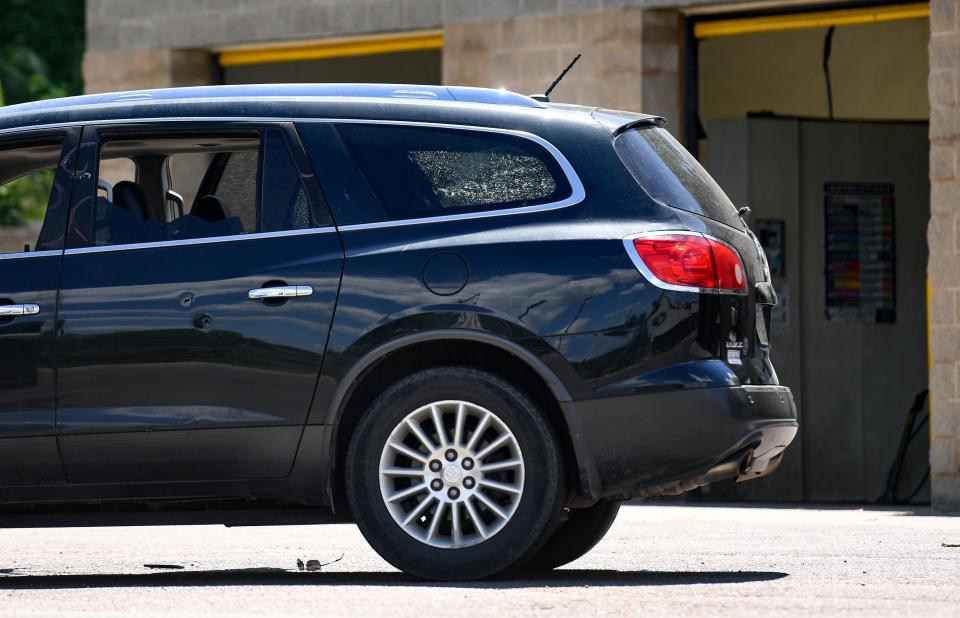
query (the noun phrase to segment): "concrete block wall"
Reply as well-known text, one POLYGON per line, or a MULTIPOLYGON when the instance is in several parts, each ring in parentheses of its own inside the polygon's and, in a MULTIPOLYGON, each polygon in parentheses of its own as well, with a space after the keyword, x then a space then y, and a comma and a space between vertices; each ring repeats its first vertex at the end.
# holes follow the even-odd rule
POLYGON ((182 86, 206 85, 212 83, 214 68, 211 53, 203 49, 189 50, 163 48, 151 49, 86 51, 82 67, 85 91, 89 93, 182 86))
POLYGON ((551 95, 555 100, 657 114, 668 117, 670 127, 676 132, 682 125, 680 117, 680 17, 676 12, 629 9, 575 14, 529 16, 510 19, 447 24, 444 28, 443 79, 445 84, 498 87, 527 94, 543 92, 575 55, 582 52, 583 57, 551 95))
POLYGON ((445 24, 484 21, 505 21, 522 17, 586 13, 630 9, 673 9, 683 7, 748 3, 754 0, 168 0, 149 2, 130 0, 87 0, 87 22, 88 48, 94 50, 153 48, 190 48, 249 42, 309 39, 370 33, 439 28, 445 24))
POLYGON ((481 3, 470 0, 291 0, 174 1, 142 5, 121 0, 88 0, 88 50, 83 61, 86 90, 92 92, 211 83, 213 76, 211 49, 223 44, 320 38, 374 32, 443 27, 445 40, 443 58, 445 83, 501 87, 525 93, 542 92, 577 52, 584 52, 584 57, 556 91, 556 99, 664 115, 675 134, 682 125, 680 114, 680 60, 681 22, 677 11, 630 8, 640 2, 600 2, 596 0, 513 0, 481 3))
MULTIPOLYGON (((168 0, 164 2, 143 2, 128 0, 87 0, 87 32, 89 50, 105 50, 150 48, 190 48, 254 42, 311 39, 379 32, 437 28, 442 24, 443 0, 168 0)), ((500 1, 476 3, 478 5, 499 5, 500 1)))
POLYGON ((928 308, 931 327, 930 340, 931 447, 932 501, 934 506, 946 510, 960 510, 960 167, 957 162, 960 157, 960 8, 955 0, 931 0, 929 57, 930 61, 929 92, 931 108, 930 141, 931 218, 928 226, 930 303, 928 308))

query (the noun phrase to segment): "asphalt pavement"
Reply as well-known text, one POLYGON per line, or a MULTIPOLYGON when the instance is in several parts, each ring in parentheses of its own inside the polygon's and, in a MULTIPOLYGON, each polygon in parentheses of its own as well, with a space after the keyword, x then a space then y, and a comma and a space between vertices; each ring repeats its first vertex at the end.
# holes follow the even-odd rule
POLYGON ((379 559, 352 525, 227 528, 219 526, 0 530, 0 616, 230 616, 402 616, 459 618, 519 616, 704 616, 733 615, 960 616, 960 518, 919 510, 842 507, 773 508, 763 507, 639 505, 624 508, 609 535, 590 554, 563 569, 550 573, 471 583, 429 584, 404 576, 379 559), (318 571, 299 571, 297 561, 323 564, 318 571))

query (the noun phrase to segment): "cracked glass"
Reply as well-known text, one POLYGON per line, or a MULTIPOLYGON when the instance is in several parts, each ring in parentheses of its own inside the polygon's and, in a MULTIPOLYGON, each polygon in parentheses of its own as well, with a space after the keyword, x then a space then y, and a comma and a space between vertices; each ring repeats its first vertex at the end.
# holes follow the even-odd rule
POLYGON ((572 189, 556 158, 540 144, 521 136, 491 132, 432 127, 362 124, 339 124, 336 130, 376 196, 382 213, 379 220, 398 220, 546 204, 563 200, 571 195, 572 189))

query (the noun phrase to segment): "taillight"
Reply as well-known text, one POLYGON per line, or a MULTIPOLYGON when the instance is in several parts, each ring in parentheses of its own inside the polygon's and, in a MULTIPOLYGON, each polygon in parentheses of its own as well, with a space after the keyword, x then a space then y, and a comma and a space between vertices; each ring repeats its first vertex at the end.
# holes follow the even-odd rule
POLYGON ((712 252, 706 238, 701 236, 665 234, 633 239, 633 245, 640 258, 656 279, 668 284, 699 288, 715 288, 717 281, 712 252))
POLYGON ((746 290, 746 280, 743 263, 735 250, 722 242, 699 234, 666 233, 632 238, 631 244, 648 275, 652 275, 654 282, 691 289, 742 292, 746 290))
POLYGON ((721 290, 744 291, 746 287, 746 280, 743 263, 735 250, 729 246, 718 241, 708 238, 713 254, 717 277, 717 287, 721 290))

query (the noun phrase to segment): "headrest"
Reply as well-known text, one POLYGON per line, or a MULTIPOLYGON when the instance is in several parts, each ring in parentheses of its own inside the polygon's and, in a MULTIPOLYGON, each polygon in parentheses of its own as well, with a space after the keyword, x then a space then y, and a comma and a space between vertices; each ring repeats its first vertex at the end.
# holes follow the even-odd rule
POLYGON ((196 202, 189 213, 209 223, 216 223, 227 219, 230 215, 229 206, 226 200, 218 195, 211 194, 205 196, 196 202))
POLYGON ((137 217, 145 219, 149 217, 149 213, 147 208, 148 200, 146 193, 139 185, 131 181, 121 181, 114 185, 113 190, 114 204, 120 207, 127 209, 137 217))

